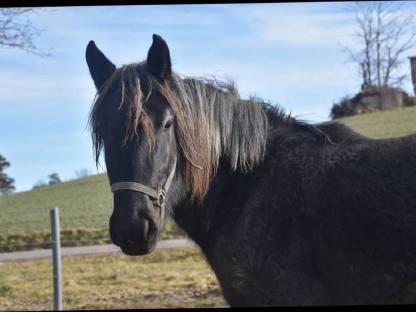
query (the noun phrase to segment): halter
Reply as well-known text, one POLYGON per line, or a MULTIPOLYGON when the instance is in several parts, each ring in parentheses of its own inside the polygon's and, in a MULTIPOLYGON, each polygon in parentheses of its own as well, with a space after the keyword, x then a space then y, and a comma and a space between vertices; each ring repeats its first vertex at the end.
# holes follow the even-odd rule
POLYGON ((176 167, 176 157, 175 159, 174 164, 164 186, 160 189, 156 189, 137 182, 119 182, 111 184, 110 186, 113 193, 117 191, 123 190, 127 190, 136 191, 145 194, 154 199, 155 199, 159 207, 163 210, 165 203, 166 196, 172 182, 176 167))

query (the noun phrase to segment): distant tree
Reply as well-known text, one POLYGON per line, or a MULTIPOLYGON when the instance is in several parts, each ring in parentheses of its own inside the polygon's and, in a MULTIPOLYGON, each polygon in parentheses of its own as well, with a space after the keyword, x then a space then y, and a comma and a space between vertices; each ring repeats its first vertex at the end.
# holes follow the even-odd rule
POLYGON ((75 174, 76 178, 82 178, 90 175, 91 174, 89 170, 90 169, 85 168, 81 168, 83 169, 76 170, 75 174))
POLYGON ((51 56, 47 49, 38 48, 34 40, 45 30, 34 27, 27 16, 33 13, 38 13, 41 9, 37 8, 0 8, 0 46, 20 49, 39 56, 51 56))
POLYGON ((14 183, 14 179, 9 177, 8 176, 4 171, 6 168, 10 166, 10 164, 1 154, 0 156, 0 194, 8 194, 12 193, 15 189, 14 183))
POLYGON ((61 181, 59 177, 58 173, 53 173, 48 176, 49 180, 48 184, 51 185, 61 183, 61 181))
POLYGON ((362 79, 362 90, 369 86, 388 86, 400 85, 403 80, 407 75, 400 72, 401 64, 408 59, 403 58, 405 52, 414 46, 416 42, 416 30, 414 22, 415 16, 405 8, 405 2, 393 1, 356 1, 353 10, 354 10, 357 27, 355 34, 358 44, 354 48, 345 47, 344 50, 348 55, 348 60, 356 64, 362 79))

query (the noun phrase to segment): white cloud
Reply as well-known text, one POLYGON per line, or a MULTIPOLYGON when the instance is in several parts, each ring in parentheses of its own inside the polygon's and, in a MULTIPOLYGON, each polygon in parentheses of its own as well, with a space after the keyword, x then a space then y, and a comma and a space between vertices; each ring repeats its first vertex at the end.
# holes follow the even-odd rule
POLYGON ((308 5, 305 3, 302 9, 290 10, 283 10, 278 6, 263 8, 259 7, 245 12, 247 20, 252 29, 257 35, 255 40, 263 40, 270 43, 281 44, 285 44, 295 46, 325 46, 337 44, 349 44, 353 43, 352 33, 354 32, 354 16, 350 13, 344 13, 312 12, 308 11, 308 5))

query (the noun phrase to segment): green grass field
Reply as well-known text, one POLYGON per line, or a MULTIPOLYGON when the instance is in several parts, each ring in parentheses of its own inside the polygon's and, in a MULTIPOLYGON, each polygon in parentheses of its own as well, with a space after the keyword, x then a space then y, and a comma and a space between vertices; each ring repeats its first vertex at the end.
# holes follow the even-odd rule
MULTIPOLYGON (((85 240, 97 239, 98 231, 102 233, 97 243, 108 242, 108 221, 112 208, 112 196, 106 175, 101 174, 33 190, 0 197, 0 251, 13 250, 12 246, 31 243, 35 246, 49 239, 45 236, 49 231, 49 210, 54 207, 59 207, 60 212, 61 228, 66 231, 67 235, 64 240, 77 240, 81 233, 85 240)), ((340 119, 339 121, 367 136, 377 138, 397 137, 416 132, 416 106, 398 109, 371 113, 340 119)), ((177 231, 173 225, 168 225, 165 237, 173 237, 177 231)))
POLYGON ((59 207, 61 228, 102 228, 107 226, 112 207, 112 195, 105 174, 101 174, 87 177, 80 179, 40 188, 30 191, 0 197, 0 223, 1 233, 12 233, 29 232, 49 229, 49 210, 54 207, 59 207))
POLYGON ((414 133, 416 133, 416 106, 411 107, 407 107, 391 110, 374 112, 340 119, 338 120, 356 131, 366 136, 373 138, 387 138, 398 137, 414 133))

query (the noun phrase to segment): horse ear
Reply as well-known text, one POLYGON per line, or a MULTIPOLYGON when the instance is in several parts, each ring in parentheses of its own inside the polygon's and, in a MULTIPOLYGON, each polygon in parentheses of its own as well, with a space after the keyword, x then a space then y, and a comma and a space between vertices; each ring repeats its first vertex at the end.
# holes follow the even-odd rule
POLYGON ((90 41, 87 46, 86 51, 86 59, 89 69, 92 78, 97 89, 97 90, 101 88, 105 81, 115 72, 116 66, 110 61, 107 58, 97 47, 94 41, 90 41))
POLYGON ((162 81, 171 77, 172 73, 171 66, 171 62, 169 49, 166 42, 159 35, 153 34, 153 41, 151 46, 148 52, 147 61, 147 65, 149 72, 153 74, 156 78, 162 81))

